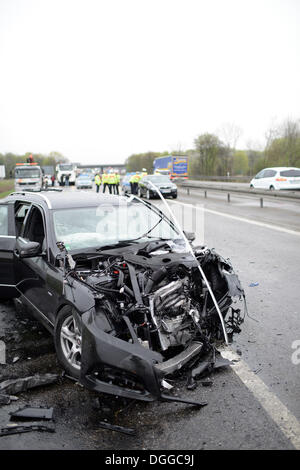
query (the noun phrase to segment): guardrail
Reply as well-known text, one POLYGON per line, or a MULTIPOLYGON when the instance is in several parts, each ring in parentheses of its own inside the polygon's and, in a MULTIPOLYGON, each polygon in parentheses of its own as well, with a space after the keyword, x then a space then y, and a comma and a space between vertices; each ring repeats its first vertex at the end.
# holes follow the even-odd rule
POLYGON ((248 196, 260 196, 259 200, 261 209, 263 207, 263 196, 268 197, 273 197, 281 199, 283 198, 285 199, 296 200, 300 201, 300 190, 298 193, 294 192, 291 193, 287 191, 265 190, 254 189, 248 188, 234 187, 234 185, 229 183, 225 184, 213 184, 213 185, 208 182, 190 181, 185 181, 178 185, 179 188, 183 188, 187 190, 187 195, 191 195, 193 189, 199 189, 204 191, 204 198, 208 198, 208 190, 213 192, 217 191, 226 192, 227 194, 227 202, 230 203, 230 197, 231 193, 245 194, 248 196))

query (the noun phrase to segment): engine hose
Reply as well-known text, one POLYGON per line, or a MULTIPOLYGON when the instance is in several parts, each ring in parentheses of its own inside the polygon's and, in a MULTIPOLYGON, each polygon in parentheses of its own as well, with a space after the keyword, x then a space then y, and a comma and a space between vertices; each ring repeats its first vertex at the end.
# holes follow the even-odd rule
POLYGON ((144 292, 146 295, 150 293, 154 285, 159 283, 166 277, 167 273, 167 269, 164 267, 163 267, 158 270, 152 273, 146 285, 144 292))
POLYGON ((127 264, 128 268, 131 282, 133 288, 134 296, 138 305, 142 307, 144 307, 144 305, 141 294, 138 284, 136 276, 136 272, 134 266, 128 263, 127 264))

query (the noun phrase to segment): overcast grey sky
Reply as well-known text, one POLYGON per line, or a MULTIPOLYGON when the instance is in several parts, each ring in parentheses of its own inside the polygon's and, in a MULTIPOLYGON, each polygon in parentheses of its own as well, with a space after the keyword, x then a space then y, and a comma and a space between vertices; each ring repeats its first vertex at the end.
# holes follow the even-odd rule
POLYGON ((273 121, 279 122, 287 118, 300 118, 300 0, 49 0, 0 0, 0 152, 23 153, 27 151, 48 153, 53 150, 59 151, 74 161, 121 163, 131 153, 192 148, 194 137, 205 132, 218 132, 226 122, 242 127, 243 133, 237 144, 239 148, 245 147, 249 139, 264 145, 264 134, 273 121))

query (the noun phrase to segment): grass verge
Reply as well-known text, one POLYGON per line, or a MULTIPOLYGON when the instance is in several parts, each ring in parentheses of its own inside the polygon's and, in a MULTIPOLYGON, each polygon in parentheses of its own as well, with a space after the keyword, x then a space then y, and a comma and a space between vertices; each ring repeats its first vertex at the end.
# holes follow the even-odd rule
POLYGON ((14 190, 14 180, 12 179, 10 180, 4 180, 0 181, 0 198, 4 198, 14 190))

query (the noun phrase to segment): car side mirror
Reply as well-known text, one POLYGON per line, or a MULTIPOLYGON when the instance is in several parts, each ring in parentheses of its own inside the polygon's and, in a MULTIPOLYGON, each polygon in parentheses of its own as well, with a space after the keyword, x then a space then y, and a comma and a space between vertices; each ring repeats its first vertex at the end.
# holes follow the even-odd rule
POLYGON ((41 255, 41 248, 40 243, 32 241, 28 241, 21 237, 18 237, 16 241, 15 251, 16 255, 20 257, 21 258, 28 258, 37 256, 41 255))
POLYGON ((188 232, 184 231, 183 233, 184 233, 189 242, 193 242, 195 240, 196 236, 194 232, 188 232))

